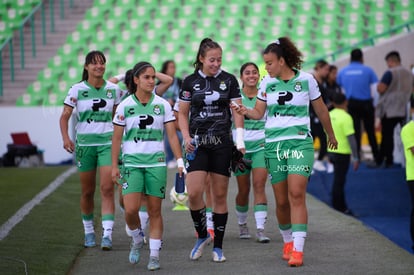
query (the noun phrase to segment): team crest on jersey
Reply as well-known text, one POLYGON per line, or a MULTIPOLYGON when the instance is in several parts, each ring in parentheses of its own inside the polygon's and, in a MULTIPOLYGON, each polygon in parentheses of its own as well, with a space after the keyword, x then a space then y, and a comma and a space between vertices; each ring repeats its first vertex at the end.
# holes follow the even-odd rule
POLYGON ((261 97, 264 98, 268 97, 267 96, 265 91, 262 91, 261 93, 261 97))
POLYGON ((128 189, 129 185, 128 182, 124 182, 122 185, 122 189, 124 190, 128 189))
POLYGON ((302 90, 302 86, 301 82, 296 82, 294 88, 294 89, 296 92, 300 92, 302 90))
POLYGON ((107 96, 106 94, 107 98, 112 99, 113 97, 113 93, 116 91, 112 89, 108 90, 107 91, 107 96))
POLYGON ((190 99, 191 95, 192 94, 188 91, 183 91, 182 94, 182 98, 185 99, 190 99))
POLYGON ((225 85, 224 81, 222 81, 219 86, 220 89, 222 90, 226 90, 227 88, 226 83, 225 85))
POLYGON ((153 109, 153 111, 156 115, 160 115, 161 113, 161 109, 159 105, 155 105, 153 109))
POLYGON ((77 102, 77 99, 73 97, 70 97, 70 102, 74 104, 78 103, 77 102))

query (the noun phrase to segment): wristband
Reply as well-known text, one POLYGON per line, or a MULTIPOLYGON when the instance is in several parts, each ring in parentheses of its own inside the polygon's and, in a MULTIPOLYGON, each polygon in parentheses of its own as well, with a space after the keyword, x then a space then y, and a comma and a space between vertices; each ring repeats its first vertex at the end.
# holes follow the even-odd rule
POLYGON ((245 148, 244 137, 244 129, 242 128, 236 128, 236 145, 237 149, 240 149, 245 148))
POLYGON ((179 158, 175 161, 177 161, 177 168, 181 168, 183 169, 183 173, 186 174, 187 174, 187 171, 184 165, 184 163, 183 158, 179 158))

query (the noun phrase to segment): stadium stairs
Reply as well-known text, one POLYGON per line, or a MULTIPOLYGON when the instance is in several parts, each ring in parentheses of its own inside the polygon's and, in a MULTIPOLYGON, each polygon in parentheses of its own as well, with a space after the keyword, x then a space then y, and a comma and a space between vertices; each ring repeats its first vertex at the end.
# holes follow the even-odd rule
POLYGON ((69 6, 69 1, 62 1, 64 4, 64 16, 62 19, 60 13, 59 4, 56 0, 54 7, 54 33, 50 32, 51 28, 50 19, 51 14, 50 10, 49 1, 44 1, 45 9, 46 45, 43 45, 42 40, 41 20, 40 9, 37 13, 34 20, 36 37, 36 46, 37 52, 35 57, 32 56, 31 35, 30 24, 24 27, 24 48, 25 68, 21 70, 21 58, 19 40, 19 31, 14 32, 13 42, 15 78, 14 82, 11 81, 11 71, 8 46, 6 47, 1 58, 3 61, 3 82, 4 94, 0 101, 0 106, 15 106, 17 98, 26 91, 28 85, 37 79, 38 72, 44 68, 51 57, 55 56, 58 48, 65 42, 67 35, 75 30, 77 24, 84 16, 86 10, 92 6, 93 0, 75 0, 71 9, 69 6))

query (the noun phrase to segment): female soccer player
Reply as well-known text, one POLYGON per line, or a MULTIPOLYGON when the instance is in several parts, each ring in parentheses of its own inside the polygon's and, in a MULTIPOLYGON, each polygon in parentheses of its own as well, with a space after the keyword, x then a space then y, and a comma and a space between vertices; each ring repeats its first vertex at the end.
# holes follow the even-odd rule
POLYGON ((308 217, 306 203, 306 186, 311 173, 314 159, 313 141, 310 132, 309 103, 310 101, 327 134, 329 148, 337 148, 337 142, 330 122, 328 110, 321 97, 316 81, 310 74, 300 71, 302 60, 302 55, 289 38, 282 37, 267 46, 263 53, 263 57, 268 74, 261 82, 256 104, 252 110, 242 106, 233 109, 251 119, 261 119, 267 110, 267 115, 265 127, 265 160, 270 176, 276 202, 276 214, 279 224, 279 228, 284 241, 283 259, 288 260, 288 266, 301 266, 303 262, 303 251, 307 230, 308 217))
POLYGON ((161 246, 163 230, 163 222, 161 212, 161 204, 165 196, 167 173, 164 148, 163 133, 165 128, 175 156, 177 160, 179 172, 183 172, 184 164, 181 154, 181 148, 177 137, 172 108, 168 102, 153 93, 155 85, 155 69, 149 62, 138 62, 133 69, 133 82, 130 87, 131 95, 121 102, 117 109, 113 120, 114 128, 114 134, 112 144, 112 180, 117 183, 120 179, 118 160, 122 141, 122 149, 123 167, 122 183, 125 212, 125 219, 132 237, 132 242, 129 257, 129 261, 134 264, 139 262, 140 256, 140 250, 144 241, 140 220, 137 214, 140 207, 142 196, 146 195, 148 212, 150 223, 149 238, 150 258, 147 266, 148 270, 156 270, 160 268, 159 253, 161 246))
POLYGON ((80 204, 85 236, 84 241, 84 247, 92 247, 96 245, 93 216, 94 204, 94 197, 96 182, 96 172, 99 168, 103 235, 100 247, 104 250, 112 250, 112 230, 114 222, 114 187, 110 178, 111 172, 111 142, 113 131, 112 121, 113 113, 121 97, 121 92, 116 85, 103 79, 105 71, 106 58, 101 51, 91 51, 86 55, 82 80, 71 87, 64 102, 64 108, 60 120, 60 128, 63 140, 63 148, 71 153, 75 152, 81 184, 81 199, 80 204), (76 106, 78 121, 76 128, 76 148, 68 133, 68 122, 76 106))
MULTIPOLYGON (((249 209, 250 178, 252 174, 254 198, 254 213, 257 231, 256 234, 256 241, 262 243, 266 243, 271 240, 264 234, 264 228, 267 218, 267 200, 265 192, 265 186, 268 174, 266 168, 264 155, 265 133, 264 128, 266 116, 259 120, 253 120, 247 119, 244 121, 245 133, 244 137, 246 148, 246 153, 244 157, 252 162, 251 167, 242 172, 240 171, 235 173, 238 185, 238 192, 236 198, 236 215, 237 215, 241 239, 247 239, 251 237, 247 226, 248 207, 249 209)), ((241 91, 242 99, 242 104, 248 108, 254 108, 258 91, 257 85, 260 78, 258 66, 255 63, 249 62, 242 65, 240 69, 240 76, 243 86, 241 91)))
MULTIPOLYGON (((194 65, 196 70, 184 80, 180 93, 179 116, 179 124, 185 145, 185 149, 188 154, 196 149, 191 143, 196 134, 200 142, 194 159, 187 162, 187 189, 189 196, 189 206, 194 226, 199 235, 195 245, 190 254, 190 259, 196 260, 202 256, 203 249, 210 241, 206 226, 206 208, 203 196, 205 190, 207 174, 210 174, 213 205, 214 238, 213 255, 213 262, 222 262, 226 260, 223 254, 222 247, 223 239, 228 216, 227 197, 233 142, 231 131, 231 113, 229 104, 232 99, 241 105, 240 91, 237 79, 233 75, 221 70, 222 49, 218 43, 206 37, 201 41, 194 65)), ((238 148, 244 150, 243 131, 243 117, 234 112, 233 116, 238 135, 236 140, 238 148)))

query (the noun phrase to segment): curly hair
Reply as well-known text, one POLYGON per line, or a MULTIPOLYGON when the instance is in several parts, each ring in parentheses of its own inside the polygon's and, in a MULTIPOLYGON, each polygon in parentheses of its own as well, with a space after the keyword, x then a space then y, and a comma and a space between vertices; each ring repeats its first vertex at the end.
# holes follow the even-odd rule
POLYGON ((303 62, 303 55, 297 48, 291 40, 287 37, 281 37, 276 40, 268 45, 263 52, 263 54, 274 53, 277 57, 281 58, 283 57, 288 67, 300 70, 303 62))

